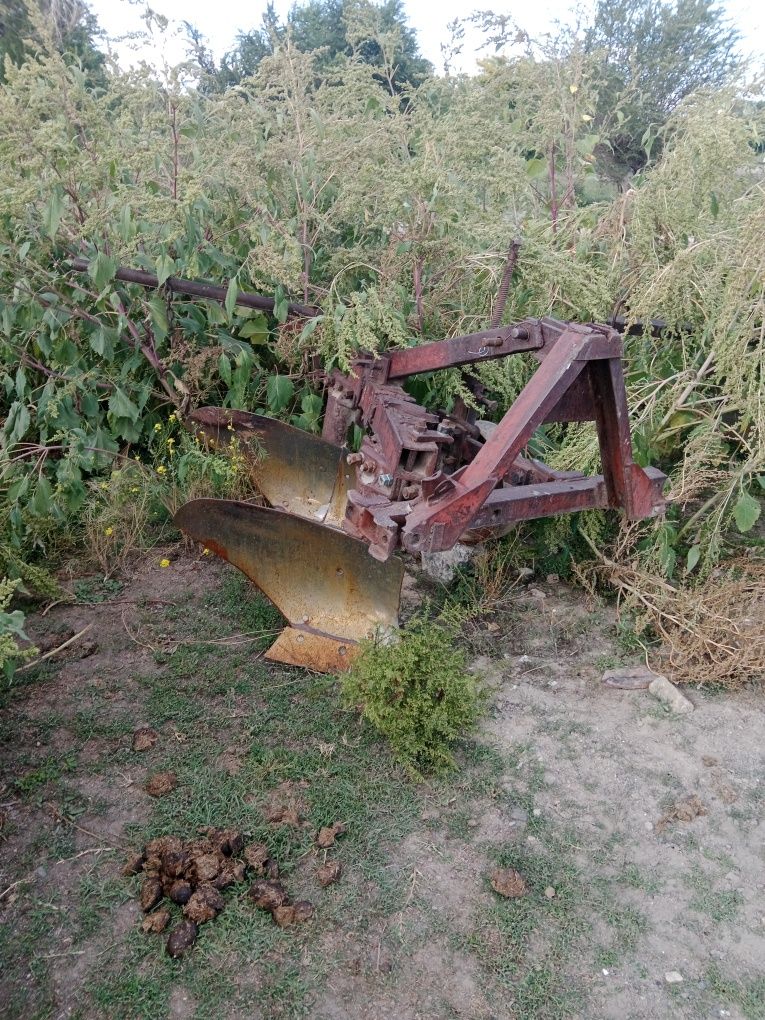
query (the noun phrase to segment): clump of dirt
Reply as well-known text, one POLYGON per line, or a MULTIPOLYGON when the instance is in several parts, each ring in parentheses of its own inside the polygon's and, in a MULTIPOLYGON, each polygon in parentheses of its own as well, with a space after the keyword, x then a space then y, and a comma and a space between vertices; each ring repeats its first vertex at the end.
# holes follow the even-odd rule
POLYGON ((700 816, 704 816, 708 814, 707 808, 696 794, 678 802, 658 820, 654 827, 656 833, 661 833, 669 825, 676 821, 689 822, 700 816))
POLYGON ((344 834, 347 830, 346 824, 339 822, 334 822, 331 826, 327 826, 320 829, 316 838, 316 843, 319 848, 326 849, 334 845, 337 836, 344 834))
POLYGON ((244 835, 236 830, 208 828, 201 830, 198 838, 184 841, 174 836, 162 836, 147 843, 142 852, 131 856, 120 872, 125 876, 144 875, 139 896, 141 907, 147 916, 142 923, 142 930, 147 933, 158 933, 166 930, 171 918, 170 910, 161 905, 166 899, 182 908, 185 920, 170 933, 166 951, 173 957, 179 956, 193 944, 200 925, 214 919, 225 907, 222 891, 246 880, 248 868, 256 875, 269 874, 279 870, 264 844, 254 843, 246 847, 244 835))
POLYGON ((280 927, 286 927, 292 924, 306 922, 313 916, 314 910, 313 905, 308 901, 304 900, 291 902, 288 894, 281 882, 274 880, 267 880, 254 883, 247 894, 258 908, 271 913, 274 922, 280 927))
POLYGON ((325 888, 333 884, 338 881, 342 873, 342 866, 340 861, 328 861, 318 868, 317 875, 318 881, 321 887, 325 888))
MULTIPOLYGON (((197 839, 184 841, 175 836, 162 836, 147 843, 142 852, 131 856, 120 871, 125 876, 134 876, 142 873, 144 877, 139 896, 141 907, 146 915, 142 923, 144 933, 161 933, 168 927, 172 914, 162 903, 167 900, 181 907, 185 919, 170 934, 166 947, 169 956, 178 957, 192 946, 198 934, 199 926, 214 919, 225 907, 224 890, 245 881, 248 875, 257 878, 247 893, 257 907, 270 913, 279 928, 305 922, 313 916, 314 906, 305 899, 293 902, 278 877, 280 868, 264 843, 246 844, 243 834, 233 829, 204 828, 197 839)), ((339 878, 342 869, 339 862, 329 862, 319 869, 319 882, 324 888, 339 878)), ((345 830, 345 825, 338 823, 324 830, 334 836, 345 830)))
POLYGON ((499 894, 508 898, 518 898, 525 895, 528 891, 528 886, 523 876, 516 870, 512 868, 495 868, 490 877, 492 888, 499 894))
POLYGON ((146 792, 151 796, 157 798, 164 796, 176 788, 177 784, 177 777, 175 773, 171 772, 163 772, 152 775, 147 781, 145 787, 146 792))
POLYGON ((159 735, 157 731, 150 727, 139 727, 134 731, 131 744, 131 747, 134 752, 144 752, 149 750, 156 744, 159 739, 159 735))

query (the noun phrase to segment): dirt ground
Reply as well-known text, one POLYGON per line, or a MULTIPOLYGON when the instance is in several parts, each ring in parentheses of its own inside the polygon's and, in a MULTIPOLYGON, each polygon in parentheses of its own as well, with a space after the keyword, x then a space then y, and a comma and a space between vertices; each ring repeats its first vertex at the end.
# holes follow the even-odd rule
MULTIPOLYGON (((469 636, 472 652, 492 685, 490 708, 476 735, 459 746, 457 771, 442 779, 414 783, 339 698, 336 680, 266 663, 259 655, 280 625, 275 611, 229 566, 175 549, 154 551, 124 584, 82 579, 74 586, 79 601, 30 618, 30 633, 43 649, 91 627, 57 658, 20 674, 1 700, 0 867, 0 1015, 11 1018, 295 1017, 424 1020, 428 1018, 765 1018, 765 768, 762 737, 765 707, 761 689, 729 694, 692 688, 693 715, 673 717, 645 691, 610 690, 600 680, 605 668, 639 661, 616 636, 612 610, 555 581, 536 578, 469 636), (193 836, 206 825, 234 826, 268 845, 292 894, 312 901, 316 913, 304 927, 281 930, 244 895, 249 883, 226 890, 224 912, 202 927, 198 942, 181 961, 165 955, 165 937, 140 932, 139 880, 119 873, 129 853, 159 834, 193 836), (496 865, 518 869, 529 885, 526 896, 505 900, 492 890, 489 875, 496 865), (178 776, 175 790, 154 799, 143 788, 150 774, 171 770, 178 776), (276 797, 294 805, 301 823, 268 822, 265 809, 276 797), (348 827, 333 848, 317 851, 314 832, 338 820, 348 827), (342 863, 341 881, 322 890, 315 873, 325 859, 342 863), (131 749, 138 726, 154 727, 159 740, 145 752, 131 749), (695 794, 698 814, 681 807, 695 794)), ((407 583, 410 601, 433 589, 419 575, 407 583)))

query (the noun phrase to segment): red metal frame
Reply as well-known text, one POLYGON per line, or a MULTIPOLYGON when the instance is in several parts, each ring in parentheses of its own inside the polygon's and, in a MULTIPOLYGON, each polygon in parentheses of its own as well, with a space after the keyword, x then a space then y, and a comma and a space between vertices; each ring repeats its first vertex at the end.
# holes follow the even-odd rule
POLYGON ((657 470, 640 468, 633 460, 622 364, 622 340, 616 331, 604 325, 563 323, 553 319, 529 320, 508 326, 356 360, 349 375, 335 371, 329 379, 323 437, 341 446, 352 422, 367 430, 360 451, 347 459, 356 467, 356 485, 349 491, 344 529, 367 542, 372 556, 386 560, 398 546, 414 553, 446 550, 469 532, 491 533, 514 521, 591 508, 621 508, 631 521, 662 513, 665 476, 657 470), (523 352, 532 352, 541 364, 501 421, 486 439, 475 423, 475 414, 463 405, 450 415, 430 412, 415 403, 398 382, 416 374, 481 362, 523 352), (555 472, 539 462, 521 456, 536 429, 547 421, 595 421, 600 447, 603 474, 590 478, 555 472))

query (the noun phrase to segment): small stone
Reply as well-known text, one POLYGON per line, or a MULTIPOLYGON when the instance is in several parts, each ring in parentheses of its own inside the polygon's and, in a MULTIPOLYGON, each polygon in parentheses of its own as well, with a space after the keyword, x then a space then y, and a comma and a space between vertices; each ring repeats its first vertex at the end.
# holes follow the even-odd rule
POLYGON ((557 584, 559 581, 559 576, 555 573, 549 573, 546 578, 547 583, 552 584, 557 584))
POLYGON ((542 813, 541 809, 537 808, 534 808, 532 812, 533 816, 536 817, 540 817, 542 813))
POLYGON ((443 583, 448 583, 453 580, 459 567, 469 562, 475 554, 476 547, 457 542, 451 549, 438 552, 424 552, 421 557, 421 564, 423 572, 433 580, 443 583))
POLYGON ((556 895, 556 890, 551 886, 546 887, 544 894, 547 899, 553 899, 556 895))
POLYGON ((671 984, 682 983, 683 979, 682 975, 676 971, 665 972, 665 979, 666 983, 671 984))
POLYGON ((467 822, 467 826, 470 828, 477 828, 480 824, 478 820, 479 819, 471 818, 467 822))
POLYGON ((702 764, 706 767, 714 767, 720 765, 720 761, 718 758, 711 755, 702 755, 702 764))
POLYGON ((681 715, 693 713, 694 709, 692 702, 664 676, 657 675, 648 688, 651 694, 676 714, 681 715))

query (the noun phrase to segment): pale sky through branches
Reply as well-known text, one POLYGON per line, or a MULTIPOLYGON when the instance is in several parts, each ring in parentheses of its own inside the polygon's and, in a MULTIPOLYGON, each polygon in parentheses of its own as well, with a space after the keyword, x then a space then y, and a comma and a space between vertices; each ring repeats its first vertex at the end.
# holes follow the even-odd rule
MULTIPOLYGON (((151 8, 172 22, 163 37, 155 31, 153 44, 138 48, 126 41, 113 43, 113 49, 122 64, 132 64, 143 58, 158 67, 165 63, 171 65, 185 59, 186 51, 181 28, 183 21, 188 21, 202 32, 217 58, 233 47, 237 33, 259 27, 266 2, 244 3, 239 0, 152 0, 151 8)), ((448 25, 453 19, 466 16, 475 8, 509 14, 532 35, 538 36, 554 28, 555 22, 572 23, 575 4, 568 0, 537 0, 532 4, 493 4, 487 0, 469 3, 459 0, 405 0, 404 5, 409 22, 416 31, 421 51, 440 72, 443 68, 441 45, 449 39, 448 25)), ((741 51, 763 64, 765 48, 765 3, 749 0, 722 0, 721 5, 742 36, 741 51)), ((102 27, 112 39, 147 28, 141 16, 146 6, 141 0, 90 0, 90 6, 102 27)), ((469 72, 475 69, 477 36, 466 39, 461 58, 455 69, 469 72)), ((283 19, 292 6, 292 0, 274 0, 277 12, 283 19)))

